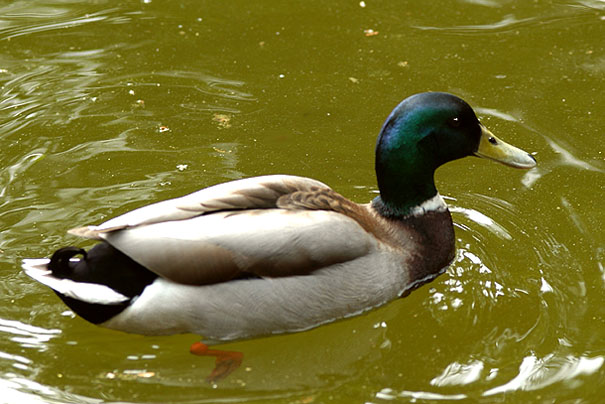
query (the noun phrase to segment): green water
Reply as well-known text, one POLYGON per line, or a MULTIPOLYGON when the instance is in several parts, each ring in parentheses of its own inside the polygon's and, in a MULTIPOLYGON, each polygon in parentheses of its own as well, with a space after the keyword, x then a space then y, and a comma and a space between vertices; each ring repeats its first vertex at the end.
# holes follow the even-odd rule
POLYGON ((605 240, 603 230, 605 99, 605 1, 525 1, 495 0, 282 2, 272 1, 21 1, 0 1, 0 371, 0 402, 93 403, 105 402, 252 403, 377 403, 396 402, 601 403, 605 389, 605 240), (19 268, 22 258, 46 256, 58 247, 81 242, 64 232, 71 227, 98 222, 152 201, 178 196, 221 181, 271 173, 295 174, 317 178, 353 200, 364 203, 376 195, 372 150, 379 128, 391 109, 407 95, 426 90, 450 91, 469 101, 496 135, 535 154, 539 166, 526 173, 474 158, 454 162, 437 171, 438 188, 448 201, 456 224, 458 255, 448 272, 404 298, 362 316, 297 334, 232 343, 223 348, 244 352, 244 366, 216 387, 203 382, 213 365, 212 359, 190 356, 188 349, 198 336, 144 337, 101 329, 76 318, 49 290, 26 277, 19 268))

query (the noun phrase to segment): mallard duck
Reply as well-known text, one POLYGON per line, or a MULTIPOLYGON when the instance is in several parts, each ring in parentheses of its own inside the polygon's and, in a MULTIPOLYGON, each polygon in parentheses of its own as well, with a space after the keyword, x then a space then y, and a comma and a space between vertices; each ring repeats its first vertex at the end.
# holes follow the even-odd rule
MULTIPOLYGON (((380 195, 365 205, 352 202, 318 180, 290 175, 267 175, 219 184, 182 197, 145 206, 97 225, 75 228, 68 233, 100 242, 88 251, 75 247, 60 248, 48 259, 24 259, 23 267, 29 276, 54 290, 64 303, 85 320, 104 327, 134 333, 160 335, 179 333, 198 333, 208 343, 305 330, 365 312, 397 298, 442 273, 454 257, 454 231, 451 216, 434 183, 434 171, 445 162, 473 155, 495 160, 510 166, 527 169, 535 166, 535 159, 530 154, 501 141, 480 123, 472 108, 463 100, 448 93, 432 92, 415 94, 401 102, 387 118, 377 139, 375 168, 380 195)), ((205 343, 197 342, 190 349, 195 354, 217 356, 217 366, 209 378, 214 381, 231 372, 241 361, 241 353, 210 350, 205 343)))

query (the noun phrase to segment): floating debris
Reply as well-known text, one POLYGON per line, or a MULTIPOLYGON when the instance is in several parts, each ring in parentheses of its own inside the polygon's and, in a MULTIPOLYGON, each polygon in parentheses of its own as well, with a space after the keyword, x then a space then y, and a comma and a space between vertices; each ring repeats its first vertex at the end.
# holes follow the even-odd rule
POLYGON ((158 129, 159 133, 163 133, 171 130, 166 126, 162 125, 160 125, 158 129))
POLYGON ((365 28, 364 33, 366 37, 375 36, 379 34, 379 32, 372 29, 366 29, 365 28))
POLYGON ((215 113, 213 117, 213 121, 218 123, 219 128, 230 128, 231 126, 231 116, 226 114, 223 114, 215 113))
POLYGON ((232 151, 233 150, 228 150, 220 149, 214 146, 213 145, 213 150, 219 153, 223 154, 227 153, 231 153, 232 151))
POLYGON ((149 378, 153 377, 157 374, 153 371, 141 370, 125 370, 121 373, 116 371, 112 372, 107 372, 104 376, 105 378, 110 379, 130 380, 134 380, 138 378, 149 378))

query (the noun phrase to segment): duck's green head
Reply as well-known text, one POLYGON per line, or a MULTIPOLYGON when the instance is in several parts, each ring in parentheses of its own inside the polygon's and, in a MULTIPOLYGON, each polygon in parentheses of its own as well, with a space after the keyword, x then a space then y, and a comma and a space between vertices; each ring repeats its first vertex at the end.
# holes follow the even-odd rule
POLYGON ((528 168, 535 166, 535 159, 527 153, 498 139, 480 123, 473 110, 465 101, 451 94, 438 92, 428 92, 414 95, 406 99, 395 108, 384 124, 377 141, 376 150, 376 171, 380 195, 373 204, 386 216, 405 216, 414 208, 438 194, 434 182, 434 171, 441 165, 449 161, 472 155, 488 158, 513 167, 528 168))

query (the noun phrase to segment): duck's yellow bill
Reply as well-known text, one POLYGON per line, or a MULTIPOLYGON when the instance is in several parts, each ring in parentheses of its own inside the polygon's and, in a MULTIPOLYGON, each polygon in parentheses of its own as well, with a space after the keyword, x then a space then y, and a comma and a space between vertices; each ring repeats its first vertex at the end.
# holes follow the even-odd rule
POLYGON ((527 169, 534 167, 537 164, 535 158, 528 153, 499 139, 491 133, 488 129, 481 125, 482 131, 478 148, 474 155, 493 160, 512 167, 527 169))

